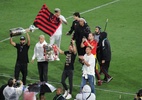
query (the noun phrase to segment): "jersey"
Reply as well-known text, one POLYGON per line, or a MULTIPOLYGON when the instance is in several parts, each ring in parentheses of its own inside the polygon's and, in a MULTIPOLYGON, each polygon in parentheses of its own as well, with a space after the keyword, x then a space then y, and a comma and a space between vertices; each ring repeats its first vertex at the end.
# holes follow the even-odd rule
POLYGON ((66 61, 64 66, 64 70, 74 70, 74 63, 76 55, 77 54, 72 53, 74 52, 65 51, 64 53, 66 56, 66 61))
POLYGON ((92 41, 88 40, 88 44, 86 40, 83 44, 87 47, 89 42, 92 47, 93 45, 93 48, 91 52, 93 55, 96 55, 97 45, 97 41, 95 40, 92 41))
POLYGON ((30 46, 28 46, 28 44, 23 45, 16 43, 15 48, 17 48, 17 62, 22 63, 29 63, 28 55, 28 51, 30 46))

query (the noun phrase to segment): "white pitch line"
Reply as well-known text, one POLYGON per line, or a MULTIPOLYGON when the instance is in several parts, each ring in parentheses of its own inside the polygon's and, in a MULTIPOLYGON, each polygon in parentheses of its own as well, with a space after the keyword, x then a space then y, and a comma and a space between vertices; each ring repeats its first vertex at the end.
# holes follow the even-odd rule
MULTIPOLYGON (((80 14, 84 14, 92 11, 98 9, 109 5, 117 2, 121 0, 115 0, 111 2, 109 2, 107 3, 93 8, 80 13, 80 14)), ((7 38, 5 39, 0 41, 1 42, 3 42, 10 39, 11 38, 7 38)), ((69 19, 73 17, 71 16, 70 16, 65 19, 69 19)))
MULTIPOLYGON (((93 8, 80 13, 80 14, 84 14, 92 11, 98 9, 109 5, 117 2, 121 0, 116 0, 99 6, 93 8)), ((134 95, 136 94, 131 93, 123 92, 111 90, 102 89, 98 88, 95 89, 100 90, 102 90, 103 91, 116 93, 123 94, 134 95)), ((11 38, 7 38, 5 39, 0 41, 1 42, 3 42, 10 39, 11 38)), ((9 77, 10 77, 10 76, 2 74, 0 76, 9 77)), ((49 82, 52 83, 60 84, 62 83, 54 82, 49 82)), ((29 80, 35 80, 38 81, 35 79, 26 78, 29 80)), ((73 17, 71 16, 70 16, 65 19, 69 19, 73 17)), ((79 85, 75 85, 73 86, 80 87, 79 85)))
MULTIPOLYGON (((115 0, 111 2, 109 2, 107 3, 93 8, 80 13, 80 14, 84 14, 92 11, 98 9, 109 5, 117 2, 121 0, 115 0)), ((71 16, 70 16, 65 19, 69 19, 73 17, 71 16)))
MULTIPOLYGON (((98 90, 107 92, 118 93, 116 94, 120 93, 119 94, 132 95, 136 95, 133 93, 124 92, 120 91, 110 90, 98 88, 95 89, 98 90)), ((13 75, 9 75, 7 74, 1 73, 0 76, 6 77, 9 78, 13 75)), ((49 81, 49 83, 57 84, 61 84, 62 83, 58 82, 49 81)), ((40 80, 34 79, 27 77, 27 80, 31 80, 38 81, 40 80)), ((81 86, 79 85, 75 85, 75 84, 72 86, 79 87, 81 86)), ((67 83, 67 85, 68 85, 68 84, 67 83)))
POLYGON ((0 41, 1 42, 3 42, 10 39, 11 38, 7 38, 0 41))

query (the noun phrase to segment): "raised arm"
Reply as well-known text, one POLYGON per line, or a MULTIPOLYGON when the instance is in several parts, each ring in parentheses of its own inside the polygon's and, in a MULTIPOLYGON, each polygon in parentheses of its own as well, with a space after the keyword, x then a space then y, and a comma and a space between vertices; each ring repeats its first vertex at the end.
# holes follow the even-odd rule
POLYGON ((27 43, 29 47, 30 45, 30 37, 28 33, 28 31, 26 34, 27 38, 27 43))
POLYGON ((83 62, 88 68, 90 65, 86 60, 85 62, 84 56, 80 56, 78 57, 82 60, 82 64, 83 62))
POLYGON ((81 48, 85 47, 84 43, 86 40, 87 39, 83 38, 82 37, 81 48))
POLYGON ((14 43, 12 37, 10 37, 10 44, 14 46, 16 46, 16 45, 15 41, 14 43))
POLYGON ((64 54, 64 50, 63 52, 57 45, 56 47, 60 54, 64 54))
POLYGON ((73 52, 75 54, 77 53, 76 44, 75 46, 75 42, 76 41, 72 40, 73 52))
POLYGON ((86 41, 87 45, 93 49, 95 47, 91 45, 88 41, 87 39, 86 41))

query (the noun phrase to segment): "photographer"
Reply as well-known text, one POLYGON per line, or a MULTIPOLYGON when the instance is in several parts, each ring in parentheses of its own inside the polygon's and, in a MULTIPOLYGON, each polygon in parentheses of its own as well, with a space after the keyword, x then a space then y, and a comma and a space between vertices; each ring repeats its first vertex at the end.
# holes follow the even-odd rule
POLYGON ((141 89, 137 92, 139 93, 136 93, 134 100, 142 100, 142 89, 141 89))
POLYGON ((23 86, 23 82, 21 81, 17 81, 16 83, 15 79, 10 78, 8 81, 8 84, 3 91, 3 94, 5 98, 5 100, 19 100, 20 95, 22 94, 23 86), (16 87, 13 86, 17 85, 16 86, 16 87))

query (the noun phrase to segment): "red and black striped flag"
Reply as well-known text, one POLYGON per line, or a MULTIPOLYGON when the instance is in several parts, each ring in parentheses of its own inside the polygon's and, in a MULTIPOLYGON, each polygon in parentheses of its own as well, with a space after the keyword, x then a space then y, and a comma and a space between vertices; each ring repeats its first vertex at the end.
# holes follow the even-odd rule
POLYGON ((50 12, 45 4, 44 4, 36 17, 33 24, 41 30, 50 36, 52 36, 55 32, 57 28, 58 28, 61 23, 59 19, 60 18, 57 18, 54 14, 50 12))

